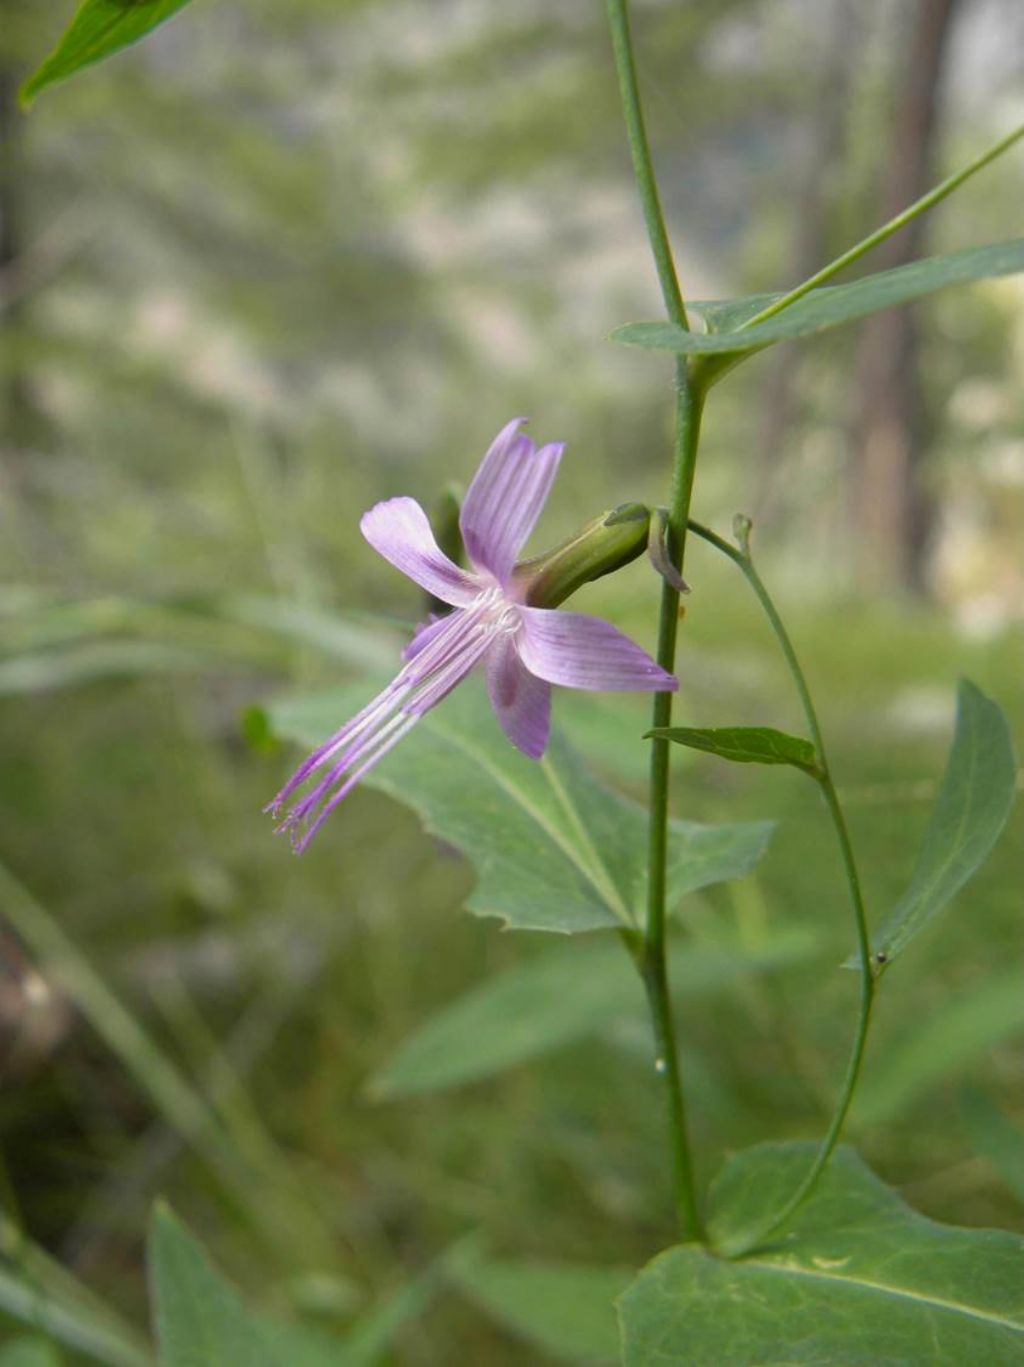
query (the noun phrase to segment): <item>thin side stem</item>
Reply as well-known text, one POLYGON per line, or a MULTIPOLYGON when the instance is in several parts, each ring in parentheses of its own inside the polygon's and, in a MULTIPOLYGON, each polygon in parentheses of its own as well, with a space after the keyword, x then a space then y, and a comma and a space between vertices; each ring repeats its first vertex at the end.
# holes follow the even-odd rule
POLYGON ((743 323, 738 330, 753 327, 782 312, 814 289, 824 284, 886 240, 921 214, 939 203, 975 174, 994 160, 1024 136, 1024 124, 1021 124, 966 166, 943 181, 893 218, 830 263, 743 323))
MULTIPOLYGON (((666 887, 669 803, 670 752, 668 742, 655 740, 652 745, 650 780, 647 920, 643 938, 635 947, 635 956, 645 986, 655 1038, 657 1071, 663 1082, 670 1137, 673 1199, 681 1239, 706 1241, 687 1129, 686 1107, 666 964, 666 887)), ((689 325, 662 210, 641 104, 628 15, 628 0, 606 0, 614 59, 634 172, 652 254, 668 317, 679 326, 689 325)), ((693 381, 686 359, 679 357, 675 364, 676 426, 668 533, 668 552, 677 570, 682 566, 705 392, 693 381)), ((679 592, 666 583, 662 590, 656 659, 667 672, 674 672, 679 612, 679 592)), ((671 721, 672 693, 656 694, 653 706, 653 726, 669 726, 671 721)))
POLYGON ((870 937, 859 874, 846 820, 831 773, 828 756, 814 703, 802 668, 788 632, 767 589, 755 568, 747 546, 739 550, 708 528, 691 520, 689 529, 730 558, 738 566, 757 597, 779 645, 796 688, 817 755, 818 772, 814 775, 823 793, 840 850, 856 926, 860 980, 860 998, 857 1024, 843 1084, 826 1134, 804 1178, 778 1213, 741 1249, 728 1251, 734 1256, 749 1251, 786 1223, 813 1191, 839 1142, 862 1068, 876 987, 871 956, 870 937))
POLYGON ((756 595, 777 639, 796 687, 808 727, 817 752, 820 767, 828 773, 828 759, 818 718, 811 694, 790 637, 773 602, 748 553, 734 546, 709 528, 690 518, 688 527, 693 533, 713 546, 736 564, 744 575, 756 595))

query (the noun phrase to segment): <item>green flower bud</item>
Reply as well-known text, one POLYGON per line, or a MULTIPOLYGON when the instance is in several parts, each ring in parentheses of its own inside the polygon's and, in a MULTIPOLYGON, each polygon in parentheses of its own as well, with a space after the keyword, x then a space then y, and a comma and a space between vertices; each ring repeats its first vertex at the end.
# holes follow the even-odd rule
POLYGON ((519 563, 514 570, 514 581, 520 588, 523 602, 530 606, 552 608, 562 603, 583 585, 619 569, 643 554, 648 544, 650 510, 640 503, 626 503, 597 517, 561 545, 547 553, 519 563))

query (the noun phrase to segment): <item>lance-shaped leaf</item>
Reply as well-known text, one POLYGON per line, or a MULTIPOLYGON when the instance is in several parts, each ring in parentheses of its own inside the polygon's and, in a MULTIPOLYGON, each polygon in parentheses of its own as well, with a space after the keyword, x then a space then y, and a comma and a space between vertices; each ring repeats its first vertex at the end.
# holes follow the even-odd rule
POLYGON ((283 1367, 336 1367, 349 1361, 341 1345, 312 1332, 250 1311, 235 1290, 212 1265, 198 1242, 164 1206, 155 1211, 147 1249, 160 1367, 283 1367))
POLYGON ((654 728, 647 737, 666 739, 684 746, 713 754, 733 762, 794 766, 812 775, 819 773, 815 748, 810 741, 767 727, 690 728, 684 727, 654 728))
MULTIPOLYGON (((370 1084, 371 1093, 379 1098, 426 1093, 485 1078, 595 1032, 630 1013, 643 1014, 644 996, 638 973, 617 937, 594 937, 588 941, 557 947, 485 981, 446 1007, 418 1029, 370 1084)), ((684 1000, 721 989, 747 973, 777 968, 809 957, 816 947, 816 938, 801 931, 775 935, 758 953, 737 946, 677 944, 670 950, 669 981, 684 1000)))
MULTIPOLYGON (((466 854, 479 878, 466 906, 477 914, 502 918, 511 928, 572 932, 636 924, 645 885, 646 814, 639 805, 601 786, 566 744, 556 737, 543 761, 530 760, 513 747, 496 724, 477 681, 471 681, 425 716, 404 741, 362 780, 417 810, 429 830, 466 854)), ((671 829, 668 873, 670 898, 747 873, 763 852, 772 829, 770 822, 712 825, 676 822, 671 829)), ((310 746, 323 739, 372 692, 372 686, 281 700, 266 709, 274 733, 310 746)))
POLYGON ((644 322, 628 324, 613 331, 612 339, 631 346, 698 356, 734 357, 759 350, 776 342, 814 334, 926 296, 946 287, 1024 271, 1024 238, 969 248, 922 260, 843 284, 815 289, 772 318, 745 328, 743 324, 782 295, 759 295, 749 298, 692 305, 712 330, 705 333, 691 332, 667 322, 644 322))
POLYGON ((84 0, 53 51, 23 85, 20 92, 20 100, 26 106, 45 88, 68 78, 81 69, 105 58, 132 44, 168 19, 187 4, 190 0, 84 0))
MULTIPOLYGON (((669 1249, 647 1266, 620 1302, 625 1367, 662 1367, 673 1361, 696 1367, 761 1367, 765 1362, 840 1367, 856 1363, 984 1363, 988 1367, 1007 1367, 1024 1362, 1024 1237, 1003 1231, 947 1227, 919 1215, 873 1175, 852 1150, 840 1149, 811 1198, 798 1210, 788 1228, 742 1260, 730 1261, 691 1245, 669 1249)), ((736 1246, 765 1226, 804 1175, 815 1151, 811 1144, 762 1145, 732 1158, 713 1187, 711 1237, 718 1247, 736 1246)))
POLYGON ((966 679, 959 685, 954 739, 947 766, 908 890, 873 937, 873 950, 880 965, 890 962, 947 904, 985 860, 1008 819, 1014 800, 1016 767, 1008 723, 1000 707, 966 679))

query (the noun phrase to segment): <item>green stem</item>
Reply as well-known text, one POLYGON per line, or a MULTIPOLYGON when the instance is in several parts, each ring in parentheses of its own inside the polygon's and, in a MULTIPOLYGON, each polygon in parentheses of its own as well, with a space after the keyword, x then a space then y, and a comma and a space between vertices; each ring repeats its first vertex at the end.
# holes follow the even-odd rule
MULTIPOLYGON (((704 1240, 704 1228, 696 1196, 695 1179, 687 1134, 686 1111, 667 980, 666 951, 667 867, 671 744, 660 738, 652 742, 649 790, 648 897, 646 930, 640 964, 654 1027, 657 1052, 656 1066, 665 1083, 672 1149, 674 1199, 682 1237, 704 1240)), ((669 516, 669 552, 677 568, 682 568, 682 537, 676 538, 676 527, 687 527, 700 427, 703 396, 690 385, 678 392, 675 475, 669 516)), ((679 592, 666 582, 662 587, 656 659, 667 672, 674 672, 679 616, 679 592)), ((671 726, 673 693, 656 693, 652 706, 652 727, 658 728, 671 726)))
POLYGON ((671 322, 688 329, 688 321, 668 236, 652 161, 640 96, 628 12, 628 0, 607 0, 607 10, 614 58, 632 163, 650 245, 666 310, 671 322))
MULTIPOLYGON (((695 1176, 687 1130, 686 1108, 666 965, 666 883, 669 806, 670 749, 668 743, 658 739, 652 744, 650 779, 647 923, 636 957, 646 990, 655 1038, 657 1072, 663 1083, 669 1126, 674 1204, 681 1239, 706 1239, 696 1192, 695 1176)), ((666 311, 671 321, 686 329, 688 321, 665 223, 643 116, 628 16, 628 0, 606 0, 613 52, 636 183, 666 311)), ((675 364, 676 424, 667 547, 677 570, 682 566, 705 391, 693 381, 686 359, 679 357, 675 364)), ((661 592, 657 661, 667 672, 674 672, 679 610, 679 592, 666 583, 661 592)), ((653 726, 663 727, 671 724, 672 693, 659 693, 653 701, 653 726)))
POLYGON ((824 284, 886 240, 917 217, 943 200, 967 180, 1007 150, 1024 135, 1024 124, 1021 124, 966 166, 946 179, 900 213, 803 282, 757 313, 741 325, 740 331, 755 326, 782 312, 817 287, 824 284))
POLYGON ((870 938, 860 878, 845 816, 835 787, 816 709, 804 674, 791 639, 769 593, 755 567, 746 542, 739 550, 708 528, 691 520, 689 529, 730 558, 739 567, 757 597, 781 649, 796 688, 817 755, 818 771, 814 776, 822 790, 839 845, 856 925, 860 974, 860 997, 857 1026, 841 1091, 826 1134, 804 1178, 778 1213, 742 1249, 728 1250, 733 1257, 749 1251, 787 1222, 813 1191, 839 1142, 862 1068, 876 987, 871 955, 870 938))

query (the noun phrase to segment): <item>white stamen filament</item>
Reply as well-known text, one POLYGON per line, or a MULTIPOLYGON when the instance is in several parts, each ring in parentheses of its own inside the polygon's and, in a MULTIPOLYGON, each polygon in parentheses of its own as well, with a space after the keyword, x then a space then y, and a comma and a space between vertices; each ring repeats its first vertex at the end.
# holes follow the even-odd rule
POLYGON ((370 769, 396 744, 412 729, 419 717, 399 714, 370 743, 369 752, 359 766, 349 774, 345 781, 322 807, 315 819, 308 823, 300 836, 293 836, 293 847, 296 853, 301 853, 325 820, 370 769))

